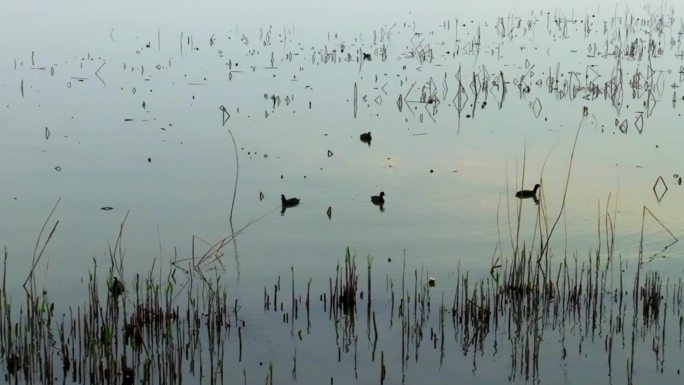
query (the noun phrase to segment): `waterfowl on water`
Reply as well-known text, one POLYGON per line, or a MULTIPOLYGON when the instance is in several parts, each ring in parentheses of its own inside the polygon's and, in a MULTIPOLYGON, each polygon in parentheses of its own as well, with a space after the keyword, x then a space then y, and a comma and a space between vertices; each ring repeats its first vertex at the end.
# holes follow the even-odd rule
POLYGON ((287 199, 282 193, 281 195, 281 201, 283 208, 293 207, 298 205, 300 201, 300 199, 294 197, 287 199))
POLYGON ((540 185, 541 184, 536 184, 533 190, 523 190, 519 191, 514 195, 518 198, 531 198, 536 197, 537 190, 539 189, 540 185))
POLYGON ((371 132, 365 132, 367 133, 363 133, 360 135, 360 139, 362 142, 370 144, 370 143, 372 139, 371 132))
POLYGON ((371 196, 371 202, 376 205, 383 205, 385 202, 384 197, 385 193, 381 191, 379 195, 377 195, 371 196))
POLYGON ((109 291, 112 296, 117 297, 123 294, 125 290, 125 288, 124 284, 120 281, 119 281, 117 277, 113 277, 112 280, 111 284, 109 286, 109 291))

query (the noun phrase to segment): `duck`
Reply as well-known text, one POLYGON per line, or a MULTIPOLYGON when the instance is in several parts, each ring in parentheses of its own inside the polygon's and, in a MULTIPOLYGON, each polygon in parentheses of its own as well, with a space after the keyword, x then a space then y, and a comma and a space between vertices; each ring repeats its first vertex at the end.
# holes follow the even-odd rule
POLYGON ((514 195, 518 198, 524 199, 525 198, 531 198, 536 197, 537 190, 539 189, 540 185, 541 184, 535 184, 534 189, 532 190, 523 190, 519 191, 514 195))
POLYGON ((380 195, 375 195, 371 196, 371 201, 373 204, 382 206, 385 202, 384 197, 385 193, 382 191, 378 194, 380 195))
POLYGON ((300 199, 293 197, 288 199, 283 195, 285 194, 281 194, 281 200, 282 206, 283 208, 287 208, 296 206, 300 203, 300 199))
POLYGON ((361 139, 359 140, 370 145, 370 143, 372 139, 371 132, 365 132, 367 133, 362 133, 359 138, 361 139))
POLYGON ((117 297, 123 294, 125 290, 125 286, 124 285, 121 281, 119 281, 117 277, 113 277, 112 280, 111 284, 109 286, 109 291, 112 296, 117 297))

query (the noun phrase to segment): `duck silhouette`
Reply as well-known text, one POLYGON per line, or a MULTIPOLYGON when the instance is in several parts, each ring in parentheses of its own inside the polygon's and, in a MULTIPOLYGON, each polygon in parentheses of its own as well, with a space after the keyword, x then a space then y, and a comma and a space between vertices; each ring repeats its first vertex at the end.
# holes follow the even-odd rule
POLYGON ((371 132, 365 132, 367 133, 362 133, 359 138, 360 138, 360 141, 366 143, 370 146, 372 139, 371 132))
POLYGON ((297 206, 300 202, 300 199, 293 197, 288 199, 283 195, 285 194, 281 194, 281 215, 283 215, 287 209, 293 207, 297 206))
POLYGON ((385 194, 382 190, 379 195, 375 195, 371 196, 371 202, 376 205, 381 205, 385 203, 384 196, 385 194))
POLYGON ((294 197, 290 198, 286 198, 283 193, 282 195, 281 193, 281 200, 282 206, 287 208, 296 206, 300 203, 300 199, 294 197))
POLYGON ((374 205, 379 206, 379 210, 384 213, 384 204, 385 202, 384 197, 385 193, 382 191, 378 194, 380 195, 375 195, 371 196, 371 201, 374 205))
POLYGON ((385 201, 384 197, 385 193, 382 191, 378 194, 380 195, 375 195, 371 196, 371 201, 374 205, 379 206, 380 211, 384 213, 384 207, 385 201))
POLYGON ((516 192, 515 196, 518 198, 523 199, 532 198, 536 198, 537 190, 539 189, 540 185, 541 184, 535 184, 533 190, 521 190, 517 192, 516 192))

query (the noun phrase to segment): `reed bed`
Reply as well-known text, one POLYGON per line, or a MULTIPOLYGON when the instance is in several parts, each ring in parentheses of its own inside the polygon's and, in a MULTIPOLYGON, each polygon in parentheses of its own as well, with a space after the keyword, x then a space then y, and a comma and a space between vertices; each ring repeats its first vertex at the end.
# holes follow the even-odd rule
MULTIPOLYGON (((374 274, 369 258, 366 291, 361 290, 356 260, 348 248, 325 290, 320 292, 318 306, 310 301, 313 278, 298 283, 295 266, 291 266, 289 292, 284 294, 280 277, 271 289, 264 288, 264 311, 276 313, 294 340, 291 377, 301 379, 301 360, 297 348, 311 331, 312 319, 329 318, 335 334, 338 363, 352 354, 356 376, 358 365, 378 365, 378 383, 404 380, 429 351, 436 351, 441 365, 452 354, 471 357, 474 371, 478 361, 501 349, 509 350, 509 381, 541 381, 544 372, 541 358, 551 349, 562 359, 598 343, 605 354, 609 377, 618 369, 631 383, 635 372, 634 362, 646 345, 662 366, 665 362, 666 335, 678 335, 680 350, 684 316, 681 312, 684 281, 664 280, 657 271, 647 271, 644 264, 629 264, 617 256, 607 260, 596 253, 540 262, 539 256, 523 246, 513 257, 492 269, 497 273, 475 279, 472 273, 457 271, 446 283, 443 279, 435 288, 423 266, 407 272, 404 258, 401 276, 385 275, 385 290, 375 288, 372 303, 368 294, 374 274), (364 317, 369 362, 357 361, 364 317), (432 296, 439 289, 437 305, 432 296), (385 350, 394 344, 401 350, 385 350), (543 341, 558 341, 553 347, 543 341), (307 317, 299 317, 302 308, 307 317)), ((5 381, 13 383, 115 383, 178 384, 190 381, 225 383, 224 371, 237 366, 242 359, 243 347, 258 349, 242 339, 246 323, 238 317, 238 299, 230 300, 218 276, 189 279, 178 285, 172 264, 168 275, 162 275, 158 267, 145 275, 135 274, 121 294, 111 288, 118 267, 108 269, 103 280, 95 261, 85 283, 87 291, 84 304, 58 311, 45 291, 34 296, 27 292, 25 302, 15 303, 7 294, 3 270, 0 335, 5 381), (226 362, 229 346, 240 353, 226 362)), ((279 383, 274 364, 270 361, 265 381, 279 383)), ((122 258, 115 254, 111 260, 120 262, 122 258)))
MULTIPOLYGON (((162 278, 161 269, 152 268, 146 276, 136 274, 126 288, 116 276, 124 270, 120 244, 121 232, 114 246, 109 248, 111 264, 105 280, 101 278, 95 260, 87 279, 84 304, 69 307, 61 312, 55 308, 46 291, 25 290, 25 303, 16 304, 7 294, 5 268, 3 274, 0 310, 0 349, 4 364, 4 378, 6 382, 32 384, 77 383, 106 384, 112 383, 181 384, 187 376, 205 378, 210 384, 223 383, 224 355, 231 332, 244 326, 238 319, 237 300, 230 306, 227 292, 217 276, 210 281, 203 279, 194 280, 191 275, 181 286, 174 279, 176 270, 172 265, 167 276, 162 278)), ((28 279, 28 287, 36 287, 35 278, 31 273, 28 279)), ((5 267, 9 255, 4 251, 5 267)))
MULTIPOLYGON (((312 322, 328 319, 336 346, 319 347, 321 355, 334 354, 339 366, 351 359, 355 381, 364 366, 373 366, 379 383, 405 383, 427 358, 438 357, 438 370, 457 357, 469 357, 472 373, 477 372, 478 362, 506 350, 508 382, 544 382, 545 364, 557 353, 556 360, 587 357, 585 352, 600 350, 608 379, 623 378, 630 385, 640 377, 637 364, 647 352, 655 357, 656 372, 664 372, 667 352, 682 350, 684 280, 662 277, 659 271, 649 270, 649 259, 643 257, 642 246, 637 260, 626 261, 614 250, 616 208, 605 207, 605 213, 598 216, 598 247, 585 255, 554 256, 544 203, 539 205, 535 234, 541 240, 536 247, 514 244, 512 256, 493 258, 489 272, 458 270, 437 282, 423 265, 408 271, 405 252, 401 265, 401 275, 373 273, 373 257, 366 258, 366 286, 360 285, 356 255, 348 247, 327 281, 307 276, 304 284, 294 265, 290 269, 289 289, 279 276, 263 293, 263 313, 275 315, 293 344, 290 371, 281 370, 284 358, 276 356, 260 357, 259 369, 266 383, 282 383, 288 373, 291 381, 308 383, 304 375, 311 364, 299 353, 312 333, 312 322), (312 291, 320 290, 318 304, 311 302, 312 291), (361 343, 365 316, 366 350, 361 343), (384 279, 384 290, 371 282, 384 279), (302 308, 307 317, 299 317, 302 308)), ((84 303, 57 310, 46 290, 38 290, 34 270, 59 222, 55 222, 48 236, 38 243, 21 302, 7 295, 7 253, 5 249, 0 299, 0 355, 5 382, 17 384, 57 383, 128 384, 223 383, 235 381, 244 353, 264 350, 251 340, 243 341, 246 324, 238 315, 240 307, 255 308, 229 296, 218 269, 224 247, 236 238, 234 234, 212 245, 205 255, 184 259, 173 258, 166 269, 153 263, 149 273, 126 276, 122 237, 125 218, 115 242, 109 246, 109 264, 103 277, 95 259, 85 281, 84 303)), ((249 384, 247 366, 243 366, 240 381, 249 384)), ((276 323, 268 333, 281 333, 276 323)), ((351 381, 347 371, 341 383, 351 381)))
MULTIPOLYGON (((683 280, 663 281, 658 271, 648 271, 642 283, 637 280, 644 265, 631 266, 619 257, 604 262, 596 253, 582 258, 576 256, 560 259, 551 270, 545 271, 537 256, 523 248, 502 266, 499 280, 492 277, 473 279, 469 272, 455 274, 454 280, 445 284, 452 287, 442 291, 439 306, 433 306, 432 292, 436 289, 430 286, 427 273, 422 269, 416 269, 407 275, 412 282, 396 293, 392 278, 386 276, 386 294, 379 302, 376 294, 372 306, 367 299, 366 328, 371 361, 375 363, 377 346, 397 344, 401 346, 401 353, 389 357, 400 360, 397 377, 404 381, 412 361, 418 364, 424 345, 439 353, 440 364, 447 356, 447 348, 456 345, 461 355, 472 355, 474 371, 478 361, 504 347, 510 348, 510 363, 508 379, 513 382, 518 380, 540 382, 542 378, 541 357, 548 354, 551 348, 561 361, 567 358, 570 350, 586 350, 590 345, 598 343, 607 357, 606 364, 608 377, 618 368, 627 368, 624 374, 630 384, 635 373, 634 362, 640 348, 652 352, 659 362, 664 362, 666 329, 674 327, 680 337, 678 345, 680 350, 683 324, 682 303, 683 280), (389 330, 378 332, 377 314, 386 316, 380 323, 389 326, 389 330), (400 341, 381 341, 382 332, 390 338, 400 337, 400 341), (391 332, 392 324, 400 324, 401 335, 391 332), (615 363, 616 350, 626 360, 622 363, 615 363), (451 304, 445 302, 445 292, 453 292, 451 304), (557 346, 551 347, 543 341, 559 341, 557 346), (675 318, 668 324, 667 316, 675 318)), ((350 303, 339 300, 345 286, 344 275, 338 270, 334 286, 319 296, 338 336, 338 354, 354 352, 354 342, 358 340, 357 318, 362 317, 350 303)), ((387 352, 380 350, 382 374, 377 380, 382 384, 387 378, 387 352)), ((344 258, 353 264, 343 270, 355 271, 354 258, 344 258)), ((356 304, 363 303, 363 293, 357 293, 356 304)), ((407 278, 404 270, 402 281, 407 278)))

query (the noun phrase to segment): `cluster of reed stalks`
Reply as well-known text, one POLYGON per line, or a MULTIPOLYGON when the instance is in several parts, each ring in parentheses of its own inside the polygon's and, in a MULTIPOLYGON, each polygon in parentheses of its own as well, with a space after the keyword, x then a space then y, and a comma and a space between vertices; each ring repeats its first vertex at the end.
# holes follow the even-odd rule
MULTIPOLYGON (((102 282, 96 260, 86 280, 86 302, 58 311, 45 290, 39 291, 34 272, 43 251, 37 252, 25 285, 24 302, 15 303, 7 291, 6 269, 8 254, 5 249, 0 304, 0 354, 3 359, 5 380, 12 383, 47 384, 70 382, 77 383, 111 383, 182 384, 187 376, 208 379, 209 383, 223 383, 224 356, 231 331, 238 332, 239 348, 242 349, 241 330, 245 323, 238 320, 238 303, 229 304, 228 295, 217 274, 213 279, 204 274, 198 279, 194 279, 195 274, 185 274, 186 279, 181 284, 175 279, 177 259, 170 265, 166 277, 162 273, 162 269, 153 267, 145 277, 138 274, 124 284, 124 256, 121 242, 125 218, 115 242, 109 249, 110 264, 106 279, 102 282)), ((42 251, 57 227, 56 223, 42 247, 42 251)), ((199 268, 188 261, 190 272, 199 268)))

